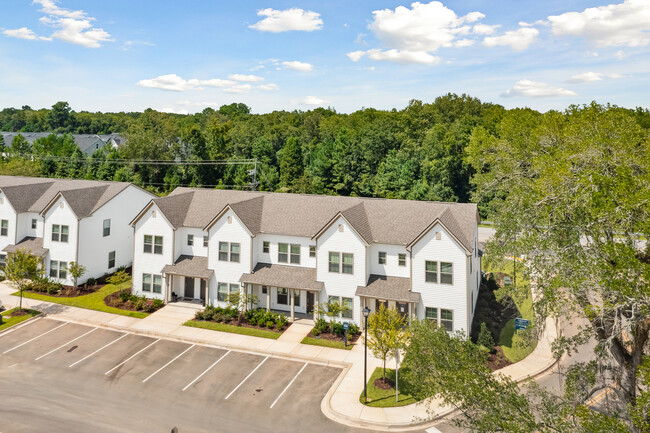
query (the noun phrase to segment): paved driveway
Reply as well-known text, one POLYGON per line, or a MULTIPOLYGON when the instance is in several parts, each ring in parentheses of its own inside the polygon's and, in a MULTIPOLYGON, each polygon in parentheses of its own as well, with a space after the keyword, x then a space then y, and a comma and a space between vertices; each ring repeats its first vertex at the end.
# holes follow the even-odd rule
POLYGON ((63 431, 124 431, 167 432, 176 425, 181 433, 203 431, 352 431, 325 418, 320 411, 320 402, 340 372, 338 368, 168 340, 91 327, 46 318, 42 318, 0 335, 0 416, 3 432, 63 431))

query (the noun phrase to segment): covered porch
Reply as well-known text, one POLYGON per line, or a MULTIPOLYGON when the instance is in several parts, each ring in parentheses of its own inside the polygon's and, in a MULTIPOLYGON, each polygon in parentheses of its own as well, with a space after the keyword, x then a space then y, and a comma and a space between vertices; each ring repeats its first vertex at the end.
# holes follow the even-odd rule
POLYGON ((7 245, 0 254, 0 268, 4 267, 8 255, 15 253, 20 250, 26 251, 31 255, 39 258, 41 262, 41 267, 45 272, 46 268, 46 264, 45 261, 49 251, 48 249, 43 247, 43 238, 39 237, 26 237, 16 244, 7 245))
POLYGON ((410 278, 393 277, 381 275, 371 274, 366 285, 357 287, 356 295, 361 299, 360 307, 362 311, 366 306, 373 312, 377 311, 382 304, 387 308, 391 308, 395 309, 410 322, 411 317, 416 315, 416 307, 420 302, 421 297, 419 293, 415 293, 411 291, 411 282, 410 278))
POLYGON ((166 282, 164 298, 165 302, 180 300, 192 302, 199 302, 204 305, 209 297, 209 282, 213 274, 212 270, 208 269, 208 258, 204 257, 181 255, 173 265, 167 265, 163 267, 162 272, 166 282))
POLYGON ((264 263, 258 263, 251 273, 242 275, 240 282, 247 293, 256 295, 258 299, 257 306, 271 310, 289 312, 291 322, 301 318, 309 318, 316 320, 318 316, 318 302, 320 293, 324 286, 322 282, 316 281, 316 269, 283 265, 275 265, 264 263))

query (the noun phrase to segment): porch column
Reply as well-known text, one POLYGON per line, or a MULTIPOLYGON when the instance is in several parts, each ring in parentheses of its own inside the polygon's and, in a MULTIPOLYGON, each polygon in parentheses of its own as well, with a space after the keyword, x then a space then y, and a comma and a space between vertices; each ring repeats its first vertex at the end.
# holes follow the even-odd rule
POLYGON ((290 300, 291 310, 291 319, 290 317, 291 322, 293 322, 295 318, 295 306, 294 289, 289 289, 290 300))
POLYGON ((409 326, 411 324, 412 312, 412 304, 410 301, 408 304, 408 322, 409 326))
POLYGON ((318 318, 319 298, 319 296, 320 292, 313 291, 314 297, 313 315, 313 319, 315 322, 318 318))
POLYGON ((271 296, 271 291, 272 287, 270 286, 268 286, 267 289, 267 312, 271 311, 270 310, 271 296))

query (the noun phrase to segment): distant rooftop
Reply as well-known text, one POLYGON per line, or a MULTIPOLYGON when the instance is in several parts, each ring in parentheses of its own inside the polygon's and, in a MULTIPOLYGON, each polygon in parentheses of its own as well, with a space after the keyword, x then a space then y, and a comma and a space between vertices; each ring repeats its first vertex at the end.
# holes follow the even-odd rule
MULTIPOLYGON (((96 151, 108 145, 116 147, 122 145, 126 140, 119 134, 113 133, 100 135, 92 134, 71 134, 75 142, 83 153, 87 155, 90 155, 96 151)), ((10 146, 15 136, 21 135, 30 143, 32 143, 38 139, 47 137, 53 133, 51 132, 0 132, 0 135, 4 138, 5 146, 10 146)), ((65 134, 56 134, 58 137, 65 134)))

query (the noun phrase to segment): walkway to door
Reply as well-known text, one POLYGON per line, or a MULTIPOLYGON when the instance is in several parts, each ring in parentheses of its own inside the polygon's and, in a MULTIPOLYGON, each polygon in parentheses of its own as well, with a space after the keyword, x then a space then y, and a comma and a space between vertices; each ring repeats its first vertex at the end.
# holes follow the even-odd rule
POLYGON ((163 308, 138 321, 132 328, 142 331, 170 333, 175 330, 185 322, 194 318, 197 311, 203 308, 200 304, 182 302, 166 304, 163 308))

